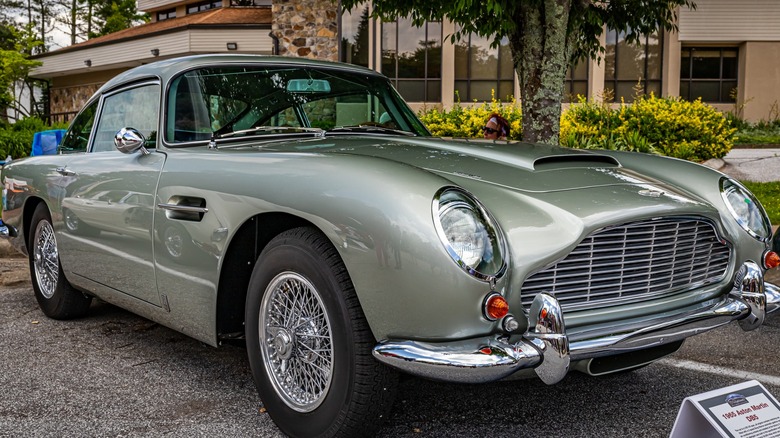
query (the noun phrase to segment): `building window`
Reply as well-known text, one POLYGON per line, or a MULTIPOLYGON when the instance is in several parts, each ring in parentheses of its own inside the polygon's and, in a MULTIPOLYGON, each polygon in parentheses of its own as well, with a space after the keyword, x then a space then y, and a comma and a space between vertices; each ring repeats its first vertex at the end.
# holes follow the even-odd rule
POLYGON ((455 84, 455 101, 489 101, 493 98, 504 101, 511 101, 514 93, 514 67, 507 37, 503 38, 498 47, 490 48, 491 39, 471 34, 455 44, 454 74, 455 84))
POLYGON ((738 67, 738 48, 684 47, 681 52, 680 97, 687 100, 694 100, 700 97, 704 102, 721 103, 731 103, 735 102, 736 95, 738 67))
POLYGON ((637 94, 648 94, 652 92, 657 96, 661 96, 662 64, 662 54, 663 44, 662 37, 657 34, 648 35, 640 39, 639 43, 628 43, 625 38, 625 33, 612 30, 608 30, 606 36, 605 75, 605 91, 610 90, 614 95, 615 101, 632 101, 637 94))
POLYGON ((589 59, 585 59, 570 67, 567 71, 564 84, 563 102, 578 102, 579 96, 588 97, 589 65, 589 59))
POLYGON ((437 102, 441 101, 441 55, 442 27, 440 22, 428 22, 421 27, 415 27, 409 19, 399 19, 395 21, 382 23, 382 73, 389 77, 398 91, 407 101, 418 102, 430 101, 437 102))
POLYGON ((341 16, 341 22, 339 26, 340 32, 340 46, 339 61, 368 67, 369 51, 369 4, 363 4, 349 11, 343 10, 341 16))
POLYGON ((176 16, 176 9, 171 9, 163 11, 157 12, 157 21, 161 21, 173 18, 177 17, 176 16))
POLYGON ((187 5, 187 14, 199 12, 221 7, 223 2, 220 0, 218 1, 206 1, 193 4, 187 5))
POLYGON ((230 6, 249 7, 268 7, 272 6, 272 0, 230 0, 230 6))

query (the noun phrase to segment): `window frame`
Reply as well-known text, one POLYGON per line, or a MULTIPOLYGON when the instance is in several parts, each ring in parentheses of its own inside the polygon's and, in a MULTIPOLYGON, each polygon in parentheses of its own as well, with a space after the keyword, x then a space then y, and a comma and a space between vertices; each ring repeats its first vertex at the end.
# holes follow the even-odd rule
MULTIPOLYGON (((472 102, 478 98, 472 96, 472 83, 493 83, 494 97, 501 102, 511 102, 511 100, 506 100, 500 95, 500 86, 502 82, 511 81, 513 92, 515 85, 515 79, 516 73, 513 63, 513 59, 509 61, 512 66, 512 72, 511 79, 506 79, 501 77, 503 56, 501 54, 501 46, 497 47, 497 65, 495 71, 495 78, 489 79, 473 79, 472 60, 473 47, 472 42, 473 33, 469 33, 466 38, 467 49, 466 70, 466 78, 460 78, 453 74, 453 97, 455 101, 468 102, 472 102), (465 97, 458 95, 455 99, 455 92, 457 91, 459 82, 465 82, 467 94, 465 97)), ((453 64, 458 62, 453 55, 453 64)), ((513 100, 519 99, 515 96, 513 100)))
POLYGON ((692 87, 693 83, 718 83, 718 100, 706 100, 702 99, 703 102, 722 104, 733 104, 737 100, 731 100, 729 96, 723 96, 723 86, 724 82, 735 82, 739 85, 739 46, 697 46, 693 45, 681 47, 681 54, 680 91, 680 97, 685 100, 690 101, 696 100, 692 96, 692 87), (719 51, 719 57, 718 78, 693 78, 693 71, 694 67, 693 62, 696 50, 709 51, 719 51), (724 51, 735 52, 734 58, 736 61, 735 77, 724 79, 724 51), (683 54, 688 51, 688 76, 683 78, 682 71, 682 64, 683 54), (688 86, 687 96, 682 96, 682 84, 687 82, 688 86))
MULTIPOLYGON (((157 86, 158 92, 158 98, 156 103, 157 111, 156 129, 157 134, 153 144, 148 142, 150 141, 147 137, 145 146, 148 150, 157 148, 160 136, 161 108, 163 93, 160 79, 148 79, 123 85, 101 95, 94 122, 87 151, 89 153, 112 152, 111 150, 107 151, 94 151, 95 141, 99 125, 103 118, 105 109, 105 100, 120 93, 130 91, 134 89, 149 86, 157 86)), ((115 147, 113 151, 119 152, 115 147)), ((118 129, 126 127, 124 126, 118 129)))
MULTIPOLYGON (((410 102, 437 102, 442 100, 443 84, 442 71, 444 67, 443 62, 443 54, 439 62, 440 67, 439 72, 439 77, 429 77, 429 66, 430 62, 429 58, 430 48, 426 47, 425 53, 424 70, 424 77, 418 78, 399 78, 399 58, 398 54, 399 40, 399 21, 403 19, 400 17, 393 21, 381 21, 379 35, 380 43, 380 48, 379 52, 380 56, 379 67, 382 74, 386 76, 405 101, 410 102), (394 70, 392 75, 384 70, 385 32, 384 27, 385 23, 394 23, 395 27, 394 40, 396 53, 394 65, 394 70), (414 81, 423 81, 424 95, 423 101, 409 99, 402 95, 399 87, 399 83, 404 82, 412 82, 414 81), (439 82, 439 96, 438 100, 428 100, 428 94, 429 86, 431 82, 439 82)), ((424 25, 426 43, 430 41, 428 24, 431 23, 438 23, 440 29, 438 43, 443 52, 444 25, 442 21, 426 21, 424 25)))
MULTIPOLYGON (((611 88, 614 95, 612 102, 620 102, 618 94, 618 84, 623 84, 630 83, 634 86, 641 79, 643 87, 643 93, 647 95, 650 82, 659 84, 659 89, 663 90, 664 79, 663 72, 663 59, 659 60, 659 66, 658 79, 648 79, 649 63, 649 39, 652 34, 646 34, 642 36, 639 43, 644 53, 641 78, 628 79, 620 79, 619 65, 619 41, 620 31, 613 29, 606 29, 606 34, 615 33, 614 69, 614 79, 607 78, 608 71, 605 68, 604 75, 604 85, 603 90, 605 91, 611 88)), ((662 58, 665 46, 664 32, 656 31, 655 33, 658 39, 661 57, 662 58)), ((636 42, 630 44, 637 46, 636 42)), ((606 54, 605 56, 605 67, 606 65, 606 54)), ((629 96, 632 100, 634 96, 629 96)))

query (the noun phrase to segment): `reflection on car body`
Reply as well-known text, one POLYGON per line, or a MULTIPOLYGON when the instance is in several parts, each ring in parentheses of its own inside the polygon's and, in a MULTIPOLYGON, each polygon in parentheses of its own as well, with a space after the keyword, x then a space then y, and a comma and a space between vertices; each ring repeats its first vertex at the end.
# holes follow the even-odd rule
POLYGON ((121 74, 102 87, 73 121, 60 147, 65 154, 17 160, 3 168, 5 228, 0 228, 20 251, 29 254, 34 293, 45 314, 58 319, 85 315, 93 297, 99 297, 214 346, 227 339, 244 338, 254 379, 267 411, 282 431, 292 436, 339 435, 364 436, 376 430, 392 405, 399 371, 452 382, 482 383, 530 370, 546 383, 557 383, 572 369, 595 375, 639 368, 675 351, 687 337, 735 321, 745 330, 757 329, 780 302, 780 289, 764 280, 764 273, 778 263, 766 213, 746 187, 716 171, 676 159, 613 151, 571 150, 550 145, 434 139, 382 75, 354 66, 289 58, 211 55, 159 61, 121 74))

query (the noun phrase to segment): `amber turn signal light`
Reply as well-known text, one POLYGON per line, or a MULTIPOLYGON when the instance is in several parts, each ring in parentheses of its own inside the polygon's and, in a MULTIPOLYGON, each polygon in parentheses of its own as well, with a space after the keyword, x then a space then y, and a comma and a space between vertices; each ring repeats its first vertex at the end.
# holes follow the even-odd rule
POLYGON ((780 255, 773 251, 766 251, 764 258, 764 265, 766 269, 772 269, 780 266, 780 255))
POLYGON ((485 307, 484 312, 486 317, 491 320, 494 321, 502 318, 508 314, 509 308, 508 304, 504 297, 496 293, 492 293, 494 294, 489 295, 485 301, 485 307))

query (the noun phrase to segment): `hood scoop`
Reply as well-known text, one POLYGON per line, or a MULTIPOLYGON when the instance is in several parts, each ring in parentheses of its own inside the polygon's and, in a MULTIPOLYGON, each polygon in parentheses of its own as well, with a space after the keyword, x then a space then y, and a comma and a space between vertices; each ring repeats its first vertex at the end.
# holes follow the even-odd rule
POLYGON ((615 168, 620 167, 620 163, 613 157, 602 155, 585 155, 568 154, 564 155, 553 155, 537 158, 533 163, 533 170, 540 171, 554 170, 566 168, 615 168))

